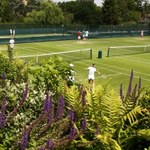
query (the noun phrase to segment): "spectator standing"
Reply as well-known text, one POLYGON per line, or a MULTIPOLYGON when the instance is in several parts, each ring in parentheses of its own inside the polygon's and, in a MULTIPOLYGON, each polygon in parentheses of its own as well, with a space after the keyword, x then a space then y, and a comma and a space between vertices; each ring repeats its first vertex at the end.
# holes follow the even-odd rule
POLYGON ((141 38, 143 38, 144 34, 144 32, 145 31, 141 30, 141 38))
POLYGON ((89 35, 89 31, 85 31, 85 36, 87 39, 89 35))
POLYGON ((69 78, 73 83, 75 80, 75 76, 74 78, 75 72, 73 68, 75 66, 72 64, 70 64, 70 74, 69 78))
POLYGON ((14 47, 15 41, 12 37, 9 41, 10 50, 11 49, 15 48, 14 47))
POLYGON ((82 39, 81 38, 82 34, 83 33, 79 31, 77 32, 78 40, 82 39))
POLYGON ((15 39, 15 28, 13 31, 13 36, 15 39))
POLYGON ((82 35, 83 33, 83 40, 85 40, 86 36, 86 31, 83 30, 82 35))
POLYGON ((11 28, 9 31, 10 36, 12 36, 13 32, 13 30, 11 28))
POLYGON ((67 84, 69 87, 73 85, 75 81, 75 72, 73 68, 75 66, 72 64, 68 65, 70 66, 68 73, 69 77, 68 78, 67 84))

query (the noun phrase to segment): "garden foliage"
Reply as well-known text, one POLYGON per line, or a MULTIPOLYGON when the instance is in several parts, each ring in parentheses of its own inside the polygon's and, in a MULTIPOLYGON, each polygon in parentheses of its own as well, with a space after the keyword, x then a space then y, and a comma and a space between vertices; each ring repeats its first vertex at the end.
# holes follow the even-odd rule
POLYGON ((54 57, 37 65, 29 64, 20 60, 12 60, 11 62, 6 58, 0 54, 1 67, 0 68, 0 118, 0 149, 4 150, 8 149, 13 150, 50 150, 54 149, 67 150, 87 149, 96 150, 133 150, 133 146, 138 150, 150 147, 149 143, 150 139, 150 130, 149 126, 150 122, 150 91, 147 91, 141 88, 141 79, 139 79, 139 83, 133 86, 133 70, 131 73, 128 90, 125 93, 121 83, 119 94, 109 87, 107 83, 98 86, 90 92, 87 87, 79 83, 75 83, 71 86, 67 86, 68 76, 70 69, 68 64, 58 57, 54 57))

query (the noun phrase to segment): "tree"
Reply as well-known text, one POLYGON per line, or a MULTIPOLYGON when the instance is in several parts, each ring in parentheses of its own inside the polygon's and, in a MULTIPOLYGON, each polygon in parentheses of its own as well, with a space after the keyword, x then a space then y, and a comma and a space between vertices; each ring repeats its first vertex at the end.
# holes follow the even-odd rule
POLYGON ((120 12, 118 4, 118 1, 116 0, 105 0, 102 7, 103 22, 108 25, 112 24, 111 25, 119 24, 120 22, 120 12))
POLYGON ((54 24, 59 24, 63 22, 63 15, 61 9, 56 5, 52 2, 51 1, 49 2, 40 2, 40 4, 38 10, 32 10, 32 12, 29 12, 27 15, 27 16, 24 21, 30 23, 34 23, 50 25, 51 23, 51 25, 54 24))
POLYGON ((137 2, 138 10, 141 12, 141 16, 143 16, 150 13, 150 4, 148 0, 140 0, 138 1, 137 2), (138 2, 139 2, 139 3, 138 4, 138 2))
POLYGON ((120 13, 121 17, 121 23, 126 22, 128 21, 128 17, 129 13, 128 7, 126 1, 127 0, 121 0, 123 1, 118 1, 118 5, 121 7, 119 7, 120 11, 121 15, 120 13))
POLYGON ((62 9, 65 15, 66 14, 71 14, 68 16, 72 16, 71 20, 69 21, 72 22, 80 24, 92 24, 96 25, 101 23, 101 11, 100 7, 96 6, 93 2, 94 1, 77 1, 75 2, 67 2, 59 3, 59 5, 62 9))
POLYGON ((14 1, 8 0, 1 0, 0 4, 1 8, 0 15, 2 23, 3 22, 16 22, 22 20, 23 17, 26 13, 25 5, 21 2, 17 0, 12 0, 14 1))

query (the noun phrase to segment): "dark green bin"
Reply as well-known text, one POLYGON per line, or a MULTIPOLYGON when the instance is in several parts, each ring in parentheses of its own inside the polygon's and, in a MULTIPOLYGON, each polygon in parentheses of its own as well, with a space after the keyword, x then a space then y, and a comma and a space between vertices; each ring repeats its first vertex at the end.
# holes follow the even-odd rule
POLYGON ((102 58, 102 51, 98 51, 98 58, 102 58))

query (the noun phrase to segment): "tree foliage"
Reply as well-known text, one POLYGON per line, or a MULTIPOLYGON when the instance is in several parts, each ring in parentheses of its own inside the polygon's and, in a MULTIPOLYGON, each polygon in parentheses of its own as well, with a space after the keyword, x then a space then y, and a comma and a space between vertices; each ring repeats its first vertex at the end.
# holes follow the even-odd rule
POLYGON ((41 2, 39 5, 39 6, 38 10, 33 10, 27 14, 27 17, 25 18, 25 22, 30 23, 46 24, 47 25, 58 24, 62 23, 63 19, 63 17, 61 9, 56 5, 53 4, 55 3, 49 2, 41 2))
POLYGON ((135 22, 135 23, 139 22, 140 18, 141 17, 145 15, 150 13, 150 4, 148 0, 121 0, 123 1, 117 0, 104 0, 102 6, 98 6, 91 1, 76 1, 64 2, 60 2, 57 4, 50 0, 28 0, 28 1, 27 5, 25 5, 19 0, 1 0, 0 3, 1 10, 0 11, 0 22, 24 22, 29 23, 48 24, 70 24, 74 23, 79 24, 84 24, 88 25, 90 24, 94 25, 107 24, 105 25, 112 24, 121 24, 125 22, 135 22))

